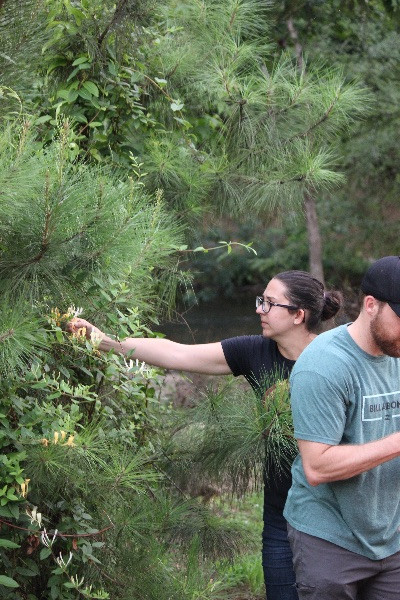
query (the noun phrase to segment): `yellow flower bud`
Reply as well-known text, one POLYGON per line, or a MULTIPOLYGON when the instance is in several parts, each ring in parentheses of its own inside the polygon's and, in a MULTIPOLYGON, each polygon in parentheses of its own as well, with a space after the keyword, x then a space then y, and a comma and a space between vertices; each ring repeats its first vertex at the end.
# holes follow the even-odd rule
POLYGON ((24 483, 21 484, 21 495, 25 498, 27 497, 28 491, 28 485, 30 481, 30 479, 25 479, 24 483))

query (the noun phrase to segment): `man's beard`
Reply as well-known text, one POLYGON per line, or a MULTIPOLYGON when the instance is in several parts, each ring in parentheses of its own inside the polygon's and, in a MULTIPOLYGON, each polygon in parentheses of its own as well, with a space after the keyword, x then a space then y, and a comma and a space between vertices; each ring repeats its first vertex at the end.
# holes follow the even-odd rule
POLYGON ((372 321, 370 325, 370 329, 371 335, 374 341, 377 346, 385 355, 393 357, 398 358, 400 357, 400 338, 392 339, 388 339, 387 334, 385 336, 384 329, 381 324, 381 320, 380 316, 381 312, 380 310, 372 321))

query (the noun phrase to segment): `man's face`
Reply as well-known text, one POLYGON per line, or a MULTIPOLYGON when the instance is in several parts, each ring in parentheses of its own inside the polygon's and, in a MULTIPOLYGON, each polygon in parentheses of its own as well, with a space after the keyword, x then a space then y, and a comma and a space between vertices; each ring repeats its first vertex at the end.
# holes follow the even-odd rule
POLYGON ((391 357, 400 358, 400 317, 392 310, 388 304, 382 302, 377 313, 371 322, 370 327, 370 332, 373 340, 382 353, 391 357))

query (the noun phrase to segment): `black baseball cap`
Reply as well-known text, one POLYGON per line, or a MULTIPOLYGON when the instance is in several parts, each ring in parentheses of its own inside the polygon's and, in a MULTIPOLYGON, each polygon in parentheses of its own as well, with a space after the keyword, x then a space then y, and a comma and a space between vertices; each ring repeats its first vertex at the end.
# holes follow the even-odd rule
POLYGON ((386 256, 376 261, 370 266, 365 274, 361 284, 361 289, 365 294, 370 295, 383 302, 387 302, 396 314, 400 317, 400 256, 386 256))

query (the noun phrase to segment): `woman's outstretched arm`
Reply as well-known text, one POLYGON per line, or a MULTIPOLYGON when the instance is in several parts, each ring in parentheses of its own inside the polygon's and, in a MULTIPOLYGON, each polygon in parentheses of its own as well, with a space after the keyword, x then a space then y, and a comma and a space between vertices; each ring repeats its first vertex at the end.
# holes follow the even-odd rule
POLYGON ((71 333, 76 333, 80 329, 86 328, 86 337, 90 339, 92 333, 101 340, 98 348, 103 351, 113 350, 124 355, 129 354, 134 358, 152 365, 170 369, 215 375, 231 374, 220 342, 190 345, 177 343, 170 340, 158 338, 127 338, 122 341, 112 339, 88 321, 76 317, 68 323, 67 328, 71 333))

